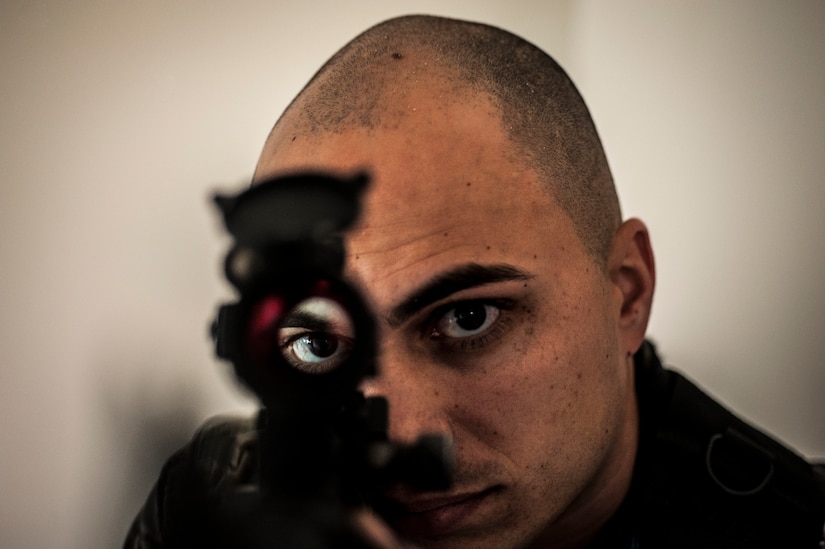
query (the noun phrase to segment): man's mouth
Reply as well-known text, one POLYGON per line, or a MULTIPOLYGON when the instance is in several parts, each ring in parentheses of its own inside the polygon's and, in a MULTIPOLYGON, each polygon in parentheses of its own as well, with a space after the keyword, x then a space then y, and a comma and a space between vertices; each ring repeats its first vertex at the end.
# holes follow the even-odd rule
POLYGON ((501 489, 495 487, 483 490, 454 494, 441 494, 423 495, 416 497, 392 500, 387 509, 386 518, 395 529, 403 536, 413 539, 438 537, 450 534, 470 522, 470 517, 495 494, 501 489))

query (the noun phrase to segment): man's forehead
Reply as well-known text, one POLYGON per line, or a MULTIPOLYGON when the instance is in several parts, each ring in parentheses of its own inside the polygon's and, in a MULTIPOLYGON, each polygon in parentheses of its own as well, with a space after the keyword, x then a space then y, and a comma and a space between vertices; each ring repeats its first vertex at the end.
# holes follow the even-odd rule
POLYGON ((499 235, 531 241, 536 235, 526 235, 522 223, 527 219, 544 220, 556 206, 537 173, 520 157, 505 128, 499 111, 492 98, 481 92, 447 100, 423 84, 395 100, 397 124, 374 127, 352 125, 327 131, 314 131, 302 120, 300 109, 287 113, 269 140, 259 163, 257 177, 262 178, 304 170, 321 171, 348 176, 357 171, 366 171, 372 179, 363 204, 363 212, 356 228, 350 234, 350 250, 364 255, 394 248, 404 253, 387 255, 416 263, 420 257, 468 252, 468 261, 480 251, 486 252, 489 240, 492 249, 504 244, 499 235))
POLYGON ((357 172, 366 172, 371 179, 364 201, 369 224, 415 227, 426 219, 431 223, 459 218, 465 222, 477 220, 487 223, 515 208, 515 202, 526 201, 531 203, 550 197, 539 181, 536 173, 521 163, 512 161, 513 154, 505 150, 506 144, 494 138, 490 132, 468 131, 465 136, 444 134, 409 136, 402 130, 374 135, 368 130, 362 128, 324 136, 286 142, 261 161, 258 172, 260 178, 304 171, 319 171, 348 177, 357 172), (471 137, 479 138, 473 143, 471 137))
POLYGON ((519 201, 535 202, 538 194, 547 199, 548 195, 535 172, 518 153, 504 128, 500 114, 490 97, 482 93, 475 94, 464 101, 447 101, 424 86, 420 86, 397 102, 399 111, 397 124, 377 127, 351 125, 331 131, 311 131, 296 113, 287 113, 268 141, 258 166, 256 179, 308 170, 348 176, 357 171, 366 171, 372 178, 366 202, 366 223, 377 227, 407 225, 413 228, 425 220, 432 225, 453 218, 460 218, 465 222, 494 223, 496 217, 504 215, 519 201))
POLYGON ((497 131, 502 124, 501 113, 488 93, 474 89, 443 76, 442 71, 419 74, 414 69, 405 75, 395 74, 391 79, 381 78, 369 92, 372 96, 354 104, 346 96, 334 97, 318 93, 316 89, 331 85, 324 80, 303 92, 281 117, 266 142, 256 172, 270 171, 282 161, 289 158, 289 154, 297 145, 305 155, 309 147, 319 147, 323 153, 332 146, 344 144, 334 139, 339 134, 381 133, 398 129, 409 137, 409 147, 424 148, 431 144, 426 137, 427 131, 436 127, 453 126, 458 131, 472 122, 476 127, 469 131, 478 131, 478 124, 483 125, 486 132, 497 131))

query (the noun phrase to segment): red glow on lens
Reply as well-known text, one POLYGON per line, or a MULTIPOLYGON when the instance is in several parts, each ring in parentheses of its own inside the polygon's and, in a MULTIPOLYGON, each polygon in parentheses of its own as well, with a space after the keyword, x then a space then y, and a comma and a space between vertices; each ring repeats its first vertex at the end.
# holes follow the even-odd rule
POLYGON ((255 363, 262 366, 270 363, 272 359, 280 353, 278 343, 278 333, 283 316, 287 311, 286 302, 281 296, 271 295, 266 297, 253 306, 250 312, 249 322, 247 326, 247 349, 248 357, 255 363))
POLYGON ((274 327, 277 328, 281 317, 284 312, 284 300, 277 296, 268 296, 255 306, 251 315, 249 328, 250 333, 253 337, 274 327))

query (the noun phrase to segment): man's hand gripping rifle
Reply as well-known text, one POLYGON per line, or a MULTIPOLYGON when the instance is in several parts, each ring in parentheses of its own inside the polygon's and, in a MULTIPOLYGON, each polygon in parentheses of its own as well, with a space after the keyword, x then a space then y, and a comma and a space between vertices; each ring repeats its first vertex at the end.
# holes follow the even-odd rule
POLYGON ((347 547, 371 546, 352 525, 353 513, 368 505, 381 486, 402 482, 423 490, 445 489, 450 485, 446 443, 438 436, 423 437, 414 445, 395 444, 387 439, 387 400, 377 397, 366 399, 357 388, 363 379, 376 375, 374 320, 357 291, 342 278, 345 255, 342 234, 358 217, 361 194, 367 185, 367 176, 340 179, 316 174, 304 174, 268 180, 234 196, 215 197, 234 243, 225 260, 225 275, 241 295, 237 302, 220 307, 213 329, 218 356, 231 361, 239 378, 256 394, 265 410, 260 439, 260 475, 249 491, 234 490, 221 504, 227 526, 222 534, 236 547, 347 547))

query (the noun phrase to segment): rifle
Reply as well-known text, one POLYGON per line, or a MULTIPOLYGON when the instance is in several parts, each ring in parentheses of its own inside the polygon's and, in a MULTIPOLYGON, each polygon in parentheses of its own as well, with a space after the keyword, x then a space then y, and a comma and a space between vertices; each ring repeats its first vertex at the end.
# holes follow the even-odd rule
POLYGON ((358 218, 361 195, 369 184, 367 175, 339 178, 311 172, 270 179, 233 196, 214 196, 233 243, 223 264, 226 277, 240 295, 236 302, 222 305, 211 328, 218 357, 231 361, 238 379, 256 394, 264 410, 260 434, 259 475, 250 486, 224 494, 213 506, 214 531, 209 537, 213 546, 254 547, 371 547, 352 525, 352 513, 378 497, 381 486, 403 482, 422 490, 447 489, 450 483, 449 449, 442 437, 426 435, 409 446, 388 440, 388 402, 382 397, 365 398, 357 387, 366 378, 377 375, 375 321, 359 292, 342 277, 346 253, 342 234, 358 218))

